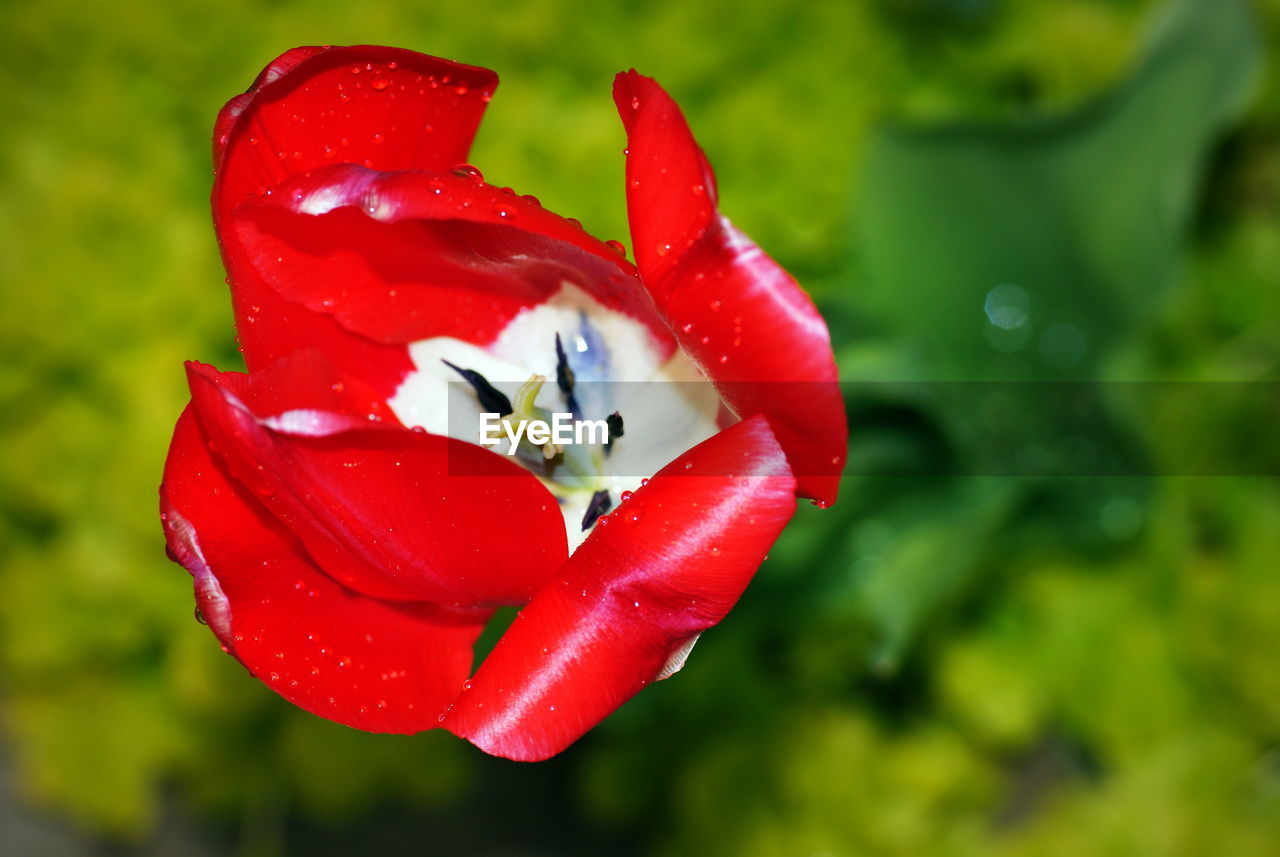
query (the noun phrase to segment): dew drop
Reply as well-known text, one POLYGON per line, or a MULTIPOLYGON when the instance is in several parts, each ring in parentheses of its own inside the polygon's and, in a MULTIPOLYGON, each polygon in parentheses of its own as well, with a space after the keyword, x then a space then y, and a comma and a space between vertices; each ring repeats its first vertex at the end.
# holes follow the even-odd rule
POLYGON ((633 495, 633 491, 625 490, 620 493, 620 502, 624 503, 630 499, 633 495))
POLYGON ((461 177, 468 178, 477 183, 482 183, 484 180, 483 173, 477 167, 464 163, 458 165, 453 169, 453 173, 461 177))
POLYGON ((686 322, 681 328, 683 332, 687 334, 692 332, 694 328, 693 322, 686 322))
POLYGON ((385 139, 383 134, 378 132, 373 133, 371 138, 373 143, 377 144, 381 144, 385 139))
POLYGON ((615 240, 609 240, 604 243, 620 255, 625 257, 626 253, 625 245, 621 241, 615 240))
POLYGON ((462 686, 463 690, 470 690, 473 684, 472 680, 468 679, 463 682, 462 686))
POLYGON ((375 90, 380 91, 385 90, 390 84, 390 79, 383 77, 375 77, 370 82, 370 87, 375 90))

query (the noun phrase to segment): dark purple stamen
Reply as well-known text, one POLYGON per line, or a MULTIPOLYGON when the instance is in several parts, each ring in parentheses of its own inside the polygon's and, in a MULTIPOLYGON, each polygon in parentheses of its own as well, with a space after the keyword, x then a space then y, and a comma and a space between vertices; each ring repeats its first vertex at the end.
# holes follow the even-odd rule
POLYGON ((577 416, 581 416, 581 410, 578 402, 574 394, 575 377, 564 350, 558 331, 555 335, 555 348, 557 359, 556 375, 557 385, 563 395, 572 413, 577 416))
POLYGON ((582 530, 587 531, 596 523, 597 519, 609 511, 612 506, 612 500, 607 490, 602 490, 594 493, 582 520, 582 530))
POLYGON ((479 402, 486 412, 493 412, 503 416, 513 413, 513 408, 509 399, 506 395, 496 388, 480 373, 474 370, 460 368, 447 360, 442 359, 443 363, 459 374, 472 388, 476 392, 479 402))
POLYGON ((613 441, 624 436, 624 426, 623 419, 619 412, 615 411, 606 418, 606 422, 608 430, 608 436, 605 443, 605 449, 607 455, 610 452, 613 441))

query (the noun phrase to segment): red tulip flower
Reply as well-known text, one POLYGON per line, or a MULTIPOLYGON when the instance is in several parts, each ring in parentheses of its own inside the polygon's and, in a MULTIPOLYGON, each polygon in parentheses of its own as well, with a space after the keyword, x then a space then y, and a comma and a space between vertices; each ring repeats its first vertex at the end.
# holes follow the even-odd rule
POLYGON ((198 612, 230 654, 279 695, 315 714, 364 730, 405 734, 442 726, 493 754, 531 761, 557 754, 651 681, 678 670, 697 636, 726 616, 794 511, 797 495, 825 505, 835 500, 847 431, 826 324, 792 278, 717 212, 715 178, 676 104, 654 81, 630 71, 617 77, 613 93, 628 137, 626 194, 635 261, 527 197, 488 184, 466 162, 470 142, 497 82, 492 72, 395 48, 299 48, 282 55, 220 113, 215 129, 213 211, 248 374, 188 364, 191 401, 177 423, 160 493, 169 553, 193 575, 198 612), (523 440, 515 456, 485 446, 444 419, 447 409, 499 413, 508 427, 540 413, 539 397, 559 395, 577 411, 595 409, 611 430, 605 442, 573 450, 523 440), (660 417, 639 398, 613 411, 608 392, 621 380, 651 389, 693 378, 711 397, 669 396, 660 417), (473 676, 472 645, 497 606, 523 608, 473 676), (618 462, 647 444, 662 466, 626 473, 618 462))

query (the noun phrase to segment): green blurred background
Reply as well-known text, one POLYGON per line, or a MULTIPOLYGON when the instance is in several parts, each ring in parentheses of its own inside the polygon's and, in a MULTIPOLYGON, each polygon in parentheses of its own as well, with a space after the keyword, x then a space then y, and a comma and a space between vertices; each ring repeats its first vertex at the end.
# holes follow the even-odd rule
POLYGON ((1137 410, 1107 394, 1125 381, 1267 382, 1280 381, 1280 90, 1267 54, 1280 37, 1280 4, 1242 0, 885 0, 842 2, 391 2, 5 0, 0 6, 0 235, 0 854, 385 855, 1280 855, 1280 490, 1276 425, 1229 398, 1160 395, 1137 410), (448 735, 367 736, 301 713, 252 680, 193 619, 190 577, 164 558, 155 494, 170 430, 184 401, 183 358, 241 367, 207 208, 210 127, 217 109, 276 54, 299 43, 389 43, 495 68, 503 79, 472 156, 492 181, 532 194, 606 238, 626 238, 620 128, 609 97, 612 74, 631 65, 660 79, 679 100, 721 177, 723 209, 811 289, 831 324, 853 421, 852 470, 837 508, 803 508, 735 612, 701 642, 680 676, 649 689, 559 759, 533 767, 490 759, 448 735), (1094 460, 1114 454, 1136 464, 1088 477, 981 474, 981 443, 993 425, 1094 460), (1084 426, 1062 427, 971 382, 1095 380, 1084 426), (1207 453, 1226 476, 1191 475, 1184 462, 1207 453))

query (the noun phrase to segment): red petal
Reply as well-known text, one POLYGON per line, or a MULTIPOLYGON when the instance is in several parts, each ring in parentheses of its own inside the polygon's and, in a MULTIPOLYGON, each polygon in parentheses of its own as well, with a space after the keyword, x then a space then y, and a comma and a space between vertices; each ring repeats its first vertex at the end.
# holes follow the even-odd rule
POLYGON ((561 751, 660 674, 664 665, 698 634, 719 622, 734 604, 793 512, 795 481, 765 419, 756 416, 729 428, 679 457, 596 526, 591 536, 569 559, 555 581, 542 590, 517 617, 448 714, 444 726, 493 754, 519 760, 541 760, 561 751))
POLYGON ((465 608, 524 602, 552 575, 567 555, 566 533, 555 499, 531 474, 503 457, 462 441, 397 428, 353 428, 353 419, 337 414, 306 415, 302 420, 259 418, 235 395, 244 377, 189 363, 193 407, 201 427, 231 474, 300 539, 314 560, 341 583, 371 597, 427 601, 465 608), (449 476, 451 467, 467 476, 449 476))
POLYGON ((275 188, 272 194, 240 206, 230 218, 229 237, 243 250, 256 275, 286 299, 336 319, 342 327, 382 343, 404 343, 435 336, 451 336, 479 343, 490 342, 519 311, 543 301, 569 279, 605 305, 643 321, 668 351, 675 347, 633 270, 622 256, 571 222, 542 208, 537 202, 461 175, 417 172, 380 173, 345 164, 299 176, 275 188))
POLYGON ((223 242, 223 254, 231 285, 238 342, 249 370, 255 373, 300 350, 316 349, 343 374, 363 380, 384 399, 391 397, 413 365, 406 346, 376 343, 345 328, 330 316, 314 312, 302 305, 288 300, 264 282, 241 247, 223 242))
POLYGON ((215 125, 215 215, 219 218, 247 197, 266 191, 296 173, 336 163, 356 163, 382 170, 424 169, 444 171, 463 161, 498 79, 493 72, 406 50, 376 46, 302 47, 285 53, 266 68, 246 94, 230 101, 215 125))
POLYGON ((214 216, 232 289, 239 340, 248 368, 254 372, 299 349, 319 348, 342 372, 368 381, 385 398, 390 397, 412 365, 406 349, 376 344, 341 327, 332 319, 285 300, 267 285, 224 226, 228 214, 238 203, 297 173, 325 165, 348 162, 388 169, 447 169, 465 159, 485 107, 498 81, 493 72, 395 48, 357 46, 338 48, 301 47, 285 53, 265 69, 248 92, 231 100, 217 118, 214 141, 215 185, 213 195, 214 216))
POLYGON ((248 377, 247 383, 239 385, 235 391, 256 415, 274 416, 291 412, 340 414, 350 418, 366 427, 370 421, 399 427, 400 422, 382 396, 373 388, 358 378, 339 372, 318 349, 307 349, 294 352, 248 377))
POLYGON ((251 673, 290 702, 321 716, 367 731, 411 733, 434 727, 470 670, 473 643, 488 617, 488 611, 453 611, 426 604, 392 604, 351 593, 315 567, 292 538, 215 462, 189 408, 179 420, 165 469, 161 508, 170 554, 193 574, 198 608, 227 650, 241 661, 251 673))
POLYGON ((618 76, 613 94, 628 135, 627 182, 628 208, 634 251, 642 278, 679 343, 717 387, 725 401, 739 417, 767 413, 797 477, 801 494, 826 503, 834 502, 846 455, 847 424, 827 327, 811 301, 793 278, 717 212, 714 176, 677 105, 657 83, 632 71, 618 76))

